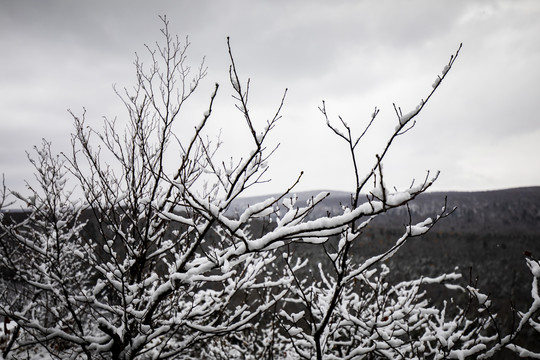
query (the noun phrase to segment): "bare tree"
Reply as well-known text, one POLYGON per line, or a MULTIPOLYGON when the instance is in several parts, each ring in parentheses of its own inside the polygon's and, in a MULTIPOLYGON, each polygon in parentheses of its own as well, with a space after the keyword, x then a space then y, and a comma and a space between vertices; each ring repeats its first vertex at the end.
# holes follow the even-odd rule
POLYGON ((251 116, 248 105, 250 81, 242 82, 229 45, 230 79, 236 104, 250 135, 251 149, 239 160, 226 163, 219 159, 220 141, 209 138, 205 132, 219 88, 216 84, 206 110, 186 141, 174 135, 173 125, 182 121, 182 109, 206 74, 204 62, 195 69, 186 64, 187 43, 169 33, 168 20, 163 16, 163 43, 148 48, 149 67, 138 57, 135 62, 136 82, 134 88, 116 90, 128 113, 126 129, 120 129, 115 120, 105 118, 102 131, 87 127, 85 117, 72 113, 75 125, 71 154, 54 156, 47 141, 30 158, 36 170, 37 187, 29 187, 30 197, 2 188, 2 209, 13 196, 27 203, 29 211, 23 221, 13 221, 3 212, 0 219, 0 246, 3 266, 11 276, 3 280, 0 313, 17 324, 2 345, 3 357, 24 358, 45 350, 51 358, 70 359, 307 358, 463 358, 471 354, 488 357, 505 346, 528 356, 540 356, 511 344, 526 323, 538 327, 537 313, 540 305, 537 286, 540 264, 530 256, 527 260, 533 275, 533 304, 522 316, 516 329, 504 336, 494 325, 488 298, 474 287, 458 285, 460 274, 452 273, 391 284, 385 280, 389 270, 382 264, 412 237, 421 236, 453 211, 444 204, 440 213, 415 224, 411 218, 402 235, 389 250, 361 262, 351 256, 351 248, 362 239, 363 232, 377 215, 409 203, 431 186, 438 176, 428 173, 424 180, 400 192, 386 185, 382 163, 395 140, 414 126, 416 118, 451 69, 460 51, 453 55, 426 98, 412 111, 405 114, 396 105, 397 124, 365 177, 360 176, 357 146, 380 112, 376 109, 359 137, 342 118, 334 125, 323 101, 320 109, 331 131, 346 143, 356 183, 350 202, 338 215, 308 220, 308 216, 330 194, 322 193, 301 205, 291 193, 302 174, 282 194, 252 205, 238 214, 231 212, 235 200, 249 188, 265 181, 268 160, 275 148, 267 148, 266 138, 280 119, 286 90, 272 118, 262 124, 251 116), (422 287, 443 285, 464 295, 469 305, 463 309, 437 308, 429 304, 422 287), (309 267, 309 262, 294 251, 297 245, 314 247, 326 255, 328 266, 309 267), (75 199, 66 179, 74 179, 83 199, 75 199), (173 168, 166 159, 172 152, 178 161, 173 168), (264 232, 256 230, 262 224, 269 225, 264 232), (106 163, 104 153, 111 155, 113 160, 106 163), (84 231, 94 225, 95 232, 84 231))

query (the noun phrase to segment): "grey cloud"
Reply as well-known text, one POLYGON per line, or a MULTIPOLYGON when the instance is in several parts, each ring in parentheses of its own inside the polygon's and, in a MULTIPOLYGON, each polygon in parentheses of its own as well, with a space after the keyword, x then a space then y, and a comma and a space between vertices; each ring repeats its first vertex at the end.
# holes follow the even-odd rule
MULTIPOLYGON (((318 174, 317 161, 307 159, 311 151, 322 151, 323 147, 313 148, 313 143, 328 136, 316 107, 325 98, 332 111, 360 124, 376 105, 384 109, 380 120, 394 126, 393 101, 405 107, 415 105, 430 89, 431 83, 460 42, 465 42, 462 54, 455 68, 426 109, 416 129, 402 142, 408 146, 407 154, 418 160, 417 168, 398 156, 395 161, 395 168, 413 168, 423 174, 426 167, 459 172, 450 177, 456 188, 468 186, 459 182, 482 170, 473 168, 486 154, 479 149, 489 149, 494 142, 513 136, 514 140, 506 141, 508 156, 512 156, 516 141, 532 142, 527 134, 538 130, 535 105, 538 94, 540 49, 538 38, 540 7, 536 1, 448 1, 444 2, 422 1, 263 1, 144 2, 140 1, 26 1, 0 2, 0 47, 4 50, 0 75, 0 135, 23 154, 33 144, 11 139, 25 137, 39 140, 40 129, 36 124, 49 123, 46 134, 62 143, 71 129, 66 107, 79 112, 85 105, 93 117, 122 114, 110 85, 129 86, 133 79, 133 52, 144 52, 143 43, 152 43, 159 38, 159 14, 167 14, 171 21, 171 30, 180 36, 189 35, 192 42, 189 58, 195 65, 206 54, 210 72, 202 94, 216 81, 224 85, 218 103, 225 108, 230 91, 227 87, 228 56, 225 39, 230 36, 241 76, 253 78, 253 112, 267 115, 277 103, 284 87, 291 88, 281 129, 276 131, 276 141, 299 144, 276 154, 276 163, 297 164, 290 160, 292 151, 301 151, 303 155, 297 162, 312 174, 318 174), (35 126, 26 128, 28 135, 13 130, 13 122, 35 126), (305 132, 308 126, 310 139, 303 142, 291 133, 305 132), (432 150, 446 146, 444 152, 432 150)), ((507 186, 513 181, 496 178, 507 171, 505 163, 499 168, 481 175, 488 187, 507 186)), ((4 152, 0 161, 1 172, 12 168, 12 152, 4 152)), ((321 155, 330 159, 338 153, 330 140, 321 155)), ((334 187, 343 185, 323 173, 315 177, 334 187)), ((215 126, 229 125, 227 112, 217 120, 215 126)), ((200 108, 206 107, 206 98, 202 96, 200 108)), ((518 154, 533 162, 532 155, 518 154)), ((531 169, 530 179, 538 179, 531 169)))

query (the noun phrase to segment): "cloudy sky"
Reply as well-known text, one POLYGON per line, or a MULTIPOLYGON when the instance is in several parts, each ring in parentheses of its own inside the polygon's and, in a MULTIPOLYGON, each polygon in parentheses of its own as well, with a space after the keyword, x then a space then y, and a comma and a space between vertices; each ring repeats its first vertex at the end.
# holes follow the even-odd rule
POLYGON ((273 114, 285 88, 289 89, 282 119, 270 139, 270 144, 281 144, 270 164, 272 182, 251 191, 252 195, 278 191, 292 183, 302 169, 305 173, 298 190, 329 189, 352 191, 354 182, 346 144, 331 133, 318 109, 324 99, 333 121, 340 115, 360 134, 376 105, 381 111, 361 150, 363 172, 368 170, 397 121, 392 102, 408 112, 430 93, 432 83, 462 42, 464 46, 453 69, 422 113, 415 128, 397 140, 385 163, 387 185, 406 186, 414 179, 423 179, 427 170, 442 171, 434 190, 485 190, 540 185, 540 122, 537 102, 540 95, 540 1, 524 1, 226 1, 0 1, 0 170, 9 186, 18 190, 33 175, 25 153, 44 138, 52 141, 54 151, 68 151, 72 123, 67 108, 80 115, 86 107, 88 121, 99 128, 102 116, 125 118, 125 113, 111 86, 131 86, 134 80, 133 62, 135 53, 144 54, 144 45, 160 40, 160 14, 167 14, 172 32, 191 41, 189 60, 196 66, 205 55, 209 73, 185 115, 185 122, 202 117, 215 81, 221 85, 209 132, 223 131, 224 152, 238 154, 244 150, 241 116, 235 112, 227 77, 229 63, 225 38, 229 35, 241 77, 252 79, 251 107, 257 125, 262 127, 273 114))

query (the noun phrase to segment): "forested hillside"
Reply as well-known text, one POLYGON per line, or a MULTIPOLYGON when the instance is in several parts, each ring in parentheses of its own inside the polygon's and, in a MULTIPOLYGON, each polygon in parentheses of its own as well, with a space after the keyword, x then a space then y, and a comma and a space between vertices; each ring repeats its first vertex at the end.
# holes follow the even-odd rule
MULTIPOLYGON (((492 191, 474 192, 432 192, 420 194, 409 206, 410 214, 407 208, 394 209, 376 218, 365 231, 363 238, 355 244, 354 256, 366 258, 391 247, 411 218, 413 223, 420 221, 437 213, 447 200, 449 208, 456 207, 454 213, 441 221, 427 234, 419 238, 412 238, 387 263, 392 270, 391 275, 395 281, 422 276, 433 276, 454 271, 456 267, 464 276, 464 282, 469 281, 488 294, 494 303, 494 307, 500 315, 498 320, 502 326, 511 326, 514 321, 512 307, 518 310, 526 308, 530 301, 530 288, 531 276, 524 260, 526 254, 531 254, 536 258, 540 257, 540 186, 492 191)), ((351 195, 343 192, 333 192, 312 217, 338 213, 340 208, 349 204, 351 195)), ((301 249, 302 255, 326 263, 325 255, 319 252, 312 252, 308 245, 301 249)), ((535 334, 523 334, 522 340, 532 346, 540 347, 540 341, 534 338, 535 334)), ((237 209, 241 209, 259 198, 245 198, 237 203, 237 209)), ((317 192, 297 193, 300 202, 314 196, 317 192)), ((431 292, 430 296, 433 301, 442 301, 447 294, 431 292)), ((499 358, 512 358, 512 354, 502 353, 499 358)))
MULTIPOLYGON (((455 207, 453 214, 440 222, 424 236, 412 239, 385 263, 391 268, 391 282, 423 276, 435 276, 453 271, 457 268, 464 275, 463 282, 469 281, 491 297, 495 309, 500 315, 497 321, 501 327, 511 327, 514 320, 513 309, 525 309, 530 301, 530 288, 531 276, 524 260, 525 254, 540 255, 540 187, 531 187, 494 191, 478 192, 422 193, 406 208, 394 209, 376 218, 364 231, 363 236, 354 243, 352 256, 364 259, 389 249, 412 218, 413 224, 436 214, 446 202, 449 208, 455 207)), ((349 206, 350 195, 343 192, 332 192, 330 196, 314 210, 310 217, 317 218, 340 213, 343 206, 349 206)), ((330 267, 329 259, 320 248, 304 244, 295 244, 292 251, 304 258, 309 258, 312 270, 319 262, 330 267)), ((88 238, 100 238, 91 212, 84 212, 83 216, 88 222, 82 235, 88 238)), ((233 207, 240 214, 248 205, 261 201, 262 197, 239 198, 233 207)), ((519 343, 525 344, 530 348, 538 348, 540 344, 533 333, 523 333, 519 343)), ((429 298, 434 302, 441 302, 449 296, 442 287, 440 291, 429 288, 429 298)), ((17 223, 25 218, 25 212, 19 210, 4 213, 17 223)), ((317 194, 317 192, 297 193, 299 205, 317 194)), ((504 351, 495 358, 514 356, 504 351)), ((4 272, 1 276, 9 278, 9 274, 4 272)), ((332 246, 331 240, 327 246, 332 246)))
MULTIPOLYGON (((496 297, 511 297, 515 300, 519 300, 520 296, 528 297, 528 272, 523 260, 525 252, 540 257, 540 187, 528 187, 493 191, 475 192, 432 192, 420 194, 409 206, 410 214, 407 208, 393 209, 375 219, 365 231, 364 238, 356 244, 356 255, 366 257, 376 253, 391 245, 409 222, 409 215, 414 223, 435 215, 444 204, 446 199, 449 208, 456 208, 452 215, 439 222, 429 233, 422 237, 410 239, 407 245, 392 257, 390 261, 394 267, 415 275, 433 275, 437 273, 451 271, 457 266, 467 274, 471 268, 474 277, 478 276, 479 283, 492 289, 491 294, 496 297), (513 284, 508 288, 501 287, 500 284, 513 284), (526 282, 520 287, 522 281, 526 282)), ((310 215, 315 218, 338 213, 342 206, 347 206, 350 201, 350 195, 344 192, 331 192, 330 197, 310 215)), ((237 210, 245 208, 250 203, 261 201, 258 197, 240 199, 236 205, 237 210)), ((317 194, 317 192, 297 193, 300 203, 317 194)))

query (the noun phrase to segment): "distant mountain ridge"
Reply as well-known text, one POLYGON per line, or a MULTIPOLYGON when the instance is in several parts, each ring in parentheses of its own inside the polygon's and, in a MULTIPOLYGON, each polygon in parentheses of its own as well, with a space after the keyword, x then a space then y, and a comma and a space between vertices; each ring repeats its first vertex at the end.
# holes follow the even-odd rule
MULTIPOLYGON (((449 209, 456 207, 454 214, 437 224, 439 231, 449 230, 470 233, 490 233, 509 234, 516 232, 530 234, 540 234, 540 186, 488 191, 460 192, 455 191, 443 192, 426 192, 420 195, 409 204, 413 221, 420 221, 428 217, 434 217, 442 208, 447 197, 447 205, 449 209)), ((334 216, 342 212, 342 205, 349 206, 351 201, 351 194, 343 191, 327 191, 331 194, 310 214, 312 218, 330 215, 334 216)), ((374 221, 374 225, 383 225, 393 227, 401 227, 408 219, 407 208, 398 208, 380 216, 374 221)), ((250 205, 257 203, 273 196, 280 196, 274 195, 240 198, 233 203, 232 210, 240 213, 250 205)), ((298 196, 298 204, 301 206, 305 205, 307 200, 324 191, 307 191, 294 193, 289 196, 298 196)))
MULTIPOLYGON (((421 221, 428 217, 435 217, 441 210, 447 198, 447 209, 456 207, 456 211, 450 216, 437 224, 437 231, 449 231, 463 233, 509 235, 513 233, 524 235, 540 234, 540 186, 487 191, 460 192, 456 191, 442 192, 424 192, 408 204, 414 221, 421 221)), ((311 219, 330 215, 334 216, 342 213, 342 206, 350 206, 351 200, 351 194, 343 191, 327 191, 331 194, 319 204, 310 215, 311 219)), ((406 207, 389 210, 386 214, 382 214, 373 221, 372 226, 380 226, 394 228, 403 227, 408 221, 409 216, 406 207)), ((234 201, 230 211, 237 213, 243 212, 247 207, 272 197, 279 197, 278 193, 262 196, 243 197, 234 201)), ((309 199, 324 191, 303 191, 289 194, 298 197, 298 206, 304 206, 309 199)), ((6 210, 13 219, 21 219, 25 217, 25 210, 17 209, 6 210)))

